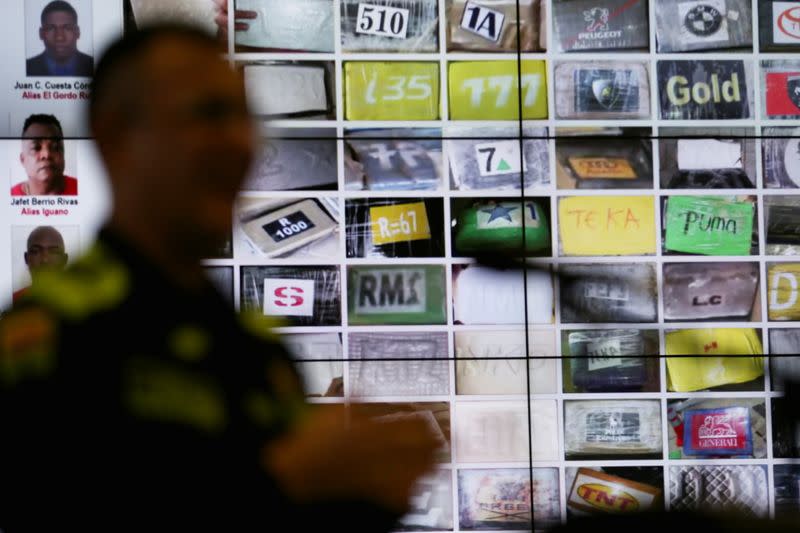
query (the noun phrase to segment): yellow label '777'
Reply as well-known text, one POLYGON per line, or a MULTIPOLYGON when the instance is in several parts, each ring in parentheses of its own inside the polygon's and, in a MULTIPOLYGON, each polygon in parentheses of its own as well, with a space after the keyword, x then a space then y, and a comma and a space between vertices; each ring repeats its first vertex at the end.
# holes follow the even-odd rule
POLYGON ((522 61, 520 77, 516 60, 503 61, 482 61, 452 62, 449 67, 449 84, 450 118, 456 120, 513 120, 519 118, 520 107, 523 119, 540 119, 548 117, 547 106, 545 62, 540 60, 528 60, 522 61), (520 100, 520 89, 523 95, 520 100))

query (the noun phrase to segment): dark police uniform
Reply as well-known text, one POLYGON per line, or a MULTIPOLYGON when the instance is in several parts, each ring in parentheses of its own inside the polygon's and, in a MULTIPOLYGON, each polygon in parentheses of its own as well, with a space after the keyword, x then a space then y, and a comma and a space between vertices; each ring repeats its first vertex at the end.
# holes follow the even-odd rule
POLYGON ((264 444, 303 418, 306 408, 298 374, 262 318, 236 314, 211 285, 194 294, 177 286, 106 229, 93 249, 63 273, 46 273, 31 290, 24 303, 0 321, 0 531, 41 530, 44 523, 60 524, 59 530, 78 525, 81 530, 159 529, 156 514, 179 521, 180 526, 205 528, 222 523, 216 530, 351 531, 388 531, 397 517, 382 509, 346 500, 304 507, 291 504, 259 465, 259 455, 264 444), (118 517, 109 523, 105 513, 118 517))

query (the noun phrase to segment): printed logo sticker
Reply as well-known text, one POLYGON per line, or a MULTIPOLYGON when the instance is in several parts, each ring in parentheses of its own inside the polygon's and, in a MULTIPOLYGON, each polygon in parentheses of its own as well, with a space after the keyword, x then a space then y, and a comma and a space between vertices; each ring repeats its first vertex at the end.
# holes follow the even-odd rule
POLYGON ((586 32, 609 31, 609 8, 595 7, 583 12, 584 19, 587 23, 586 32))
POLYGON ((575 86, 576 110, 580 112, 624 112, 637 110, 639 106, 639 80, 636 72, 631 70, 591 69, 580 69, 575 72, 575 86))
POLYGON ((271 316, 313 316, 315 288, 314 280, 298 279, 277 279, 264 279, 264 315, 271 316))
POLYGON ((729 39, 724 13, 725 8, 724 0, 709 2, 692 2, 679 4, 679 14, 683 21, 683 25, 687 32, 690 42, 723 41, 729 39))
POLYGON ((684 416, 688 437, 684 442, 684 454, 689 455, 748 455, 752 453, 752 443, 749 412, 747 408, 741 407, 726 408, 701 410, 687 410, 684 416))
POLYGON ((766 75, 766 114, 771 117, 780 116, 795 116, 800 115, 800 72, 768 72, 766 75))
POLYGON ((800 2, 772 2, 773 24, 773 42, 776 44, 800 44, 800 2))

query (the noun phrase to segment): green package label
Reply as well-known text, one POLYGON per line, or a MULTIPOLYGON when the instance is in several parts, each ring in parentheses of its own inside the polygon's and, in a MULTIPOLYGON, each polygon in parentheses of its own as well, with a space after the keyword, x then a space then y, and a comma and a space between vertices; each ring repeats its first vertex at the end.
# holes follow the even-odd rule
POLYGON ((525 253, 536 253, 550 248, 550 233, 545 214, 539 205, 532 201, 506 201, 495 203, 484 203, 465 209, 459 216, 456 228, 455 243, 458 252, 467 254, 497 251, 520 252, 524 248, 525 253))
POLYGON ((401 266, 353 266, 348 269, 348 320, 350 325, 391 324, 434 324, 439 325, 447 323, 444 288, 445 282, 445 273, 442 266, 417 265, 405 265, 401 266))
POLYGON ((732 201, 711 197, 697 197, 673 196, 668 199, 665 218, 666 232, 665 246, 667 250, 696 254, 711 255, 750 255, 754 210, 753 203, 732 201))

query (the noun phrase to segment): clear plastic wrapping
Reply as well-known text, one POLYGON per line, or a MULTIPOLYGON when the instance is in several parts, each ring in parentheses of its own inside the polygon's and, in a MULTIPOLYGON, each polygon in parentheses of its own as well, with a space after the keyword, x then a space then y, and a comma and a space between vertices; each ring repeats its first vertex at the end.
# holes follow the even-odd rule
POLYGON ((317 119, 334 118, 335 112, 333 62, 264 61, 243 64, 245 89, 250 110, 254 115, 269 118, 312 118, 317 119))
POLYGON ((608 128, 577 128, 573 130, 564 127, 557 130, 556 151, 556 167, 557 181, 559 189, 646 189, 653 187, 652 141, 648 138, 652 131, 642 128, 608 128))
POLYGON ((516 255, 535 256, 549 256, 551 252, 549 198, 527 198, 522 201, 512 198, 488 198, 480 199, 451 199, 451 220, 453 256, 470 256, 488 254, 499 252, 516 255))
POLYGON ((739 328, 707 328, 669 331, 665 334, 666 363, 669 382, 667 387, 669 391, 685 392, 724 387, 728 390, 756 390, 763 389, 764 360, 761 341, 755 329, 739 328), (689 355, 696 357, 669 357, 689 355))
POLYGON ((235 10, 255 12, 256 18, 246 20, 247 30, 235 31, 235 42, 237 46, 284 50, 303 51, 334 52, 334 27, 333 6, 330 0, 235 0, 235 10))
POLYGON ((783 128, 769 127, 762 130, 763 170, 764 186, 770 188, 800 188, 800 128, 783 128))
POLYGON ((338 176, 336 130, 332 128, 293 128, 291 129, 277 129, 269 131, 259 146, 249 171, 247 180, 243 186, 243 191, 265 191, 311 189, 336 189, 338 182, 338 176))
POLYGON ((663 221, 664 251, 689 254, 723 256, 758 254, 758 239, 756 217, 756 197, 695 196, 671 196, 664 200, 663 221))
POLYGON ((800 119, 800 61, 794 60, 766 60, 761 62, 762 116, 766 119, 800 119))
POLYGON ((237 250, 243 253, 249 252, 256 257, 320 259, 336 260, 339 249, 340 219, 338 199, 330 197, 310 198, 262 198, 244 197, 237 202, 236 212, 238 233, 245 246, 239 246, 237 250))
POLYGON ((594 401, 564 401, 564 442, 565 452, 568 458, 578 456, 636 456, 660 454, 662 447, 660 404, 659 400, 598 400, 594 401))
POLYGON ((758 5, 760 52, 795 52, 800 51, 800 6, 795 2, 783 0, 759 0, 758 5))
POLYGON ((442 153, 441 128, 417 128, 415 129, 382 129, 350 130, 346 131, 345 173, 345 187, 349 190, 374 190, 378 191, 399 190, 436 190, 442 186, 442 153))
POLYGON ((241 307, 243 311, 256 311, 268 316, 281 317, 294 326, 341 325, 340 280, 340 271, 338 266, 298 267, 290 266, 242 266, 241 271, 241 307))
POLYGON ((344 392, 343 369, 344 368, 341 333, 320 333, 318 334, 286 334, 282 336, 282 340, 288 352, 295 360, 295 365, 302 374, 306 393, 310 397, 342 397, 344 392))
POLYGON ((518 138, 520 128, 513 126, 448 126, 445 131, 447 139, 445 145, 452 188, 460 190, 515 189, 548 186, 550 181, 547 128, 524 127, 522 133, 527 138, 520 142, 518 138))
POLYGON ((752 19, 751 4, 749 0, 657 0, 655 3, 657 52, 673 52, 698 51, 725 48, 749 48, 752 44, 752 19))
POLYGON ((657 285, 654 264, 616 264, 610 265, 591 265, 587 264, 573 265, 562 265, 559 270, 561 309, 561 323, 630 322, 655 322, 657 318, 657 285))
POLYGON ((429 198, 411 198, 393 199, 378 198, 347 200, 345 211, 347 234, 347 257, 440 257, 444 255, 444 239, 442 228, 444 224, 443 205, 442 200, 429 198))
POLYGON ((354 396, 412 396, 445 395, 449 394, 449 370, 447 340, 447 334, 443 332, 431 332, 429 333, 350 333, 349 338, 349 372, 350 394, 354 396), (358 361, 362 359, 371 359, 368 361, 358 361))
POLYGON ((584 330, 565 332, 567 350, 562 352, 566 369, 564 381, 565 392, 620 392, 658 389, 657 365, 644 355, 657 355, 657 334, 654 339, 653 331, 630 329, 610 329, 608 330, 584 330))
POLYGON ((532 52, 544 50, 546 41, 540 21, 544 10, 539 0, 447 0, 447 29, 448 51, 495 52, 532 52), (519 31, 521 41, 518 46, 517 35, 519 31))
POLYGON ((593 62, 580 62, 558 63, 554 70, 555 86, 555 103, 556 117, 564 119, 644 119, 650 117, 650 87, 647 67, 643 62, 595 61, 593 62))
POLYGON ((341 16, 342 26, 341 30, 342 50, 349 52, 396 52, 413 53, 436 52, 438 48, 439 10, 437 0, 341 0, 341 16))
POLYGON ((724 466, 670 466, 670 508, 677 511, 718 511, 725 510, 741 512, 747 515, 766 518, 769 511, 767 473, 765 465, 728 465, 724 466))
POLYGON ((705 320, 714 319, 749 320, 754 306, 759 280, 759 263, 704 262, 702 263, 671 263, 663 265, 663 283, 664 319, 668 321, 705 320))
POLYGON ((745 60, 659 60, 656 67, 659 90, 659 97, 661 118, 665 120, 718 120, 750 118, 756 114, 753 103, 754 83, 751 72, 752 62, 745 60))
POLYGON ((471 469, 458 471, 459 505, 459 525, 461 530, 478 530, 493 529, 516 530, 531 530, 534 522, 537 526, 553 526, 558 524, 560 519, 560 494, 558 478, 558 469, 552 468, 516 469, 471 469))
POLYGON ((639 512, 656 511, 663 508, 663 496, 661 486, 663 486, 663 475, 661 467, 583 467, 583 468, 565 468, 566 486, 570 488, 567 497, 567 508, 570 515, 582 516, 604 514, 630 514, 639 512))
POLYGON ((525 298, 525 281, 522 270, 497 270, 485 267, 469 266, 454 274, 454 322, 462 324, 525 324, 526 317, 529 323, 536 324, 552 323, 553 317, 553 284, 551 276, 548 272, 533 270, 527 271, 527 291, 531 294, 535 294, 536 298, 525 298), (527 317, 525 311, 527 303, 527 317))
POLYGON ((659 139, 660 179, 662 188, 679 189, 738 189, 755 188, 756 179, 755 156, 755 139, 746 137, 754 137, 755 133, 752 128, 660 128, 659 132, 664 138, 659 139), (727 133, 732 138, 724 138, 727 133))
POLYGON ((350 325, 391 324, 446 324, 447 320, 445 305, 445 274, 444 267, 440 265, 412 265, 361 265, 348 267, 348 319, 350 325))
POLYGON ((629 51, 636 50, 647 50, 649 46, 648 2, 641 0, 608 0, 599 3, 594 0, 555 0, 552 7, 554 27, 554 42, 558 43, 559 52, 617 50, 629 51))
POLYGON ((130 0, 137 27, 141 28, 155 24, 169 22, 193 25, 206 31, 210 34, 217 33, 217 26, 215 22, 216 13, 214 3, 206 0, 130 0))

